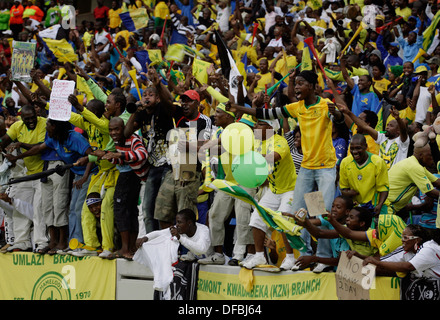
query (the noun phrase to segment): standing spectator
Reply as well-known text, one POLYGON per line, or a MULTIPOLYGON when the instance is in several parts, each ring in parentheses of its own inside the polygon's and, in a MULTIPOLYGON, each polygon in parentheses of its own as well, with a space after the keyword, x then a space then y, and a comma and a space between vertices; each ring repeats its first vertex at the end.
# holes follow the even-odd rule
POLYGON ((141 180, 145 181, 148 176, 149 164, 147 160, 148 154, 146 149, 140 137, 136 134, 132 134, 129 138, 125 138, 124 133, 124 129, 125 125, 123 119, 114 116, 109 123, 109 133, 115 143, 116 152, 106 152, 102 159, 107 160, 115 164, 129 164, 132 170, 128 171, 120 172, 115 189, 114 200, 114 205, 115 223, 121 237, 122 245, 121 249, 111 257, 131 259, 136 249, 135 245, 139 230, 139 225, 138 218, 139 214, 138 209, 138 203, 141 186, 141 180))
MULTIPOLYGON (((33 237, 32 241, 35 248, 35 252, 44 254, 49 250, 48 241, 46 234, 46 226, 40 209, 41 195, 41 182, 38 180, 33 180, 20 183, 20 188, 15 189, 14 194, 10 194, 10 198, 17 198, 33 205, 33 219, 31 220, 16 210, 14 210, 13 215, 15 241, 14 245, 8 248, 8 251, 26 251, 32 249, 31 240, 31 229, 33 223, 33 237)), ((8 145, 10 150, 21 149, 23 152, 37 144, 44 142, 46 131, 46 119, 38 116, 33 106, 24 106, 21 110, 21 121, 17 121, 10 127, 5 135, 1 137, 1 148, 4 150, 8 145)), ((40 155, 24 158, 24 163, 27 169, 27 175, 38 173, 43 170, 43 162, 40 155)))
POLYGON ((94 10, 93 12, 96 22, 101 22, 104 26, 107 24, 107 20, 109 15, 109 8, 103 4, 104 0, 97 0, 97 6, 94 10))
MULTIPOLYGON (((91 153, 92 149, 87 140, 79 133, 73 130, 70 123, 56 120, 48 119, 46 127, 48 136, 44 142, 33 147, 29 150, 15 157, 9 157, 12 161, 40 154, 49 148, 55 150, 61 160, 67 164, 75 164, 71 169, 76 176, 80 176, 80 179, 75 178, 72 188, 72 202, 76 199, 77 189, 83 189, 87 190, 89 177, 92 172, 93 163, 89 163, 87 166, 78 164, 77 161, 82 157, 91 153)), ((56 184, 57 188, 53 190, 52 196, 57 199, 53 210, 44 210, 44 219, 49 231, 50 240, 48 254, 55 254, 59 250, 65 252, 69 249, 68 243, 69 235, 69 213, 68 215, 69 192, 68 188, 69 182, 69 175, 64 174, 67 179, 56 184)), ((75 213, 80 216, 82 213, 75 213)), ((45 193, 46 197, 49 194, 45 193)), ((58 174, 53 175, 58 176, 58 174)))
POLYGON ((157 195, 162 182, 166 174, 171 168, 167 155, 168 149, 168 142, 167 135, 169 130, 173 129, 173 124, 171 116, 172 108, 168 100, 161 100, 159 93, 165 85, 160 81, 157 74, 154 69, 150 69, 148 75, 150 80, 154 82, 154 87, 149 87, 143 91, 142 98, 138 104, 136 110, 131 116, 126 125, 124 134, 127 138, 139 128, 146 144, 149 157, 150 168, 145 185, 142 206, 144 217, 145 228, 147 233, 151 232, 159 228, 157 221, 154 218, 155 204, 157 195))
POLYGON ((19 34, 23 29, 23 22, 24 24, 23 17, 24 8, 20 1, 16 0, 15 0, 12 7, 11 6, 10 12, 11 16, 10 17, 9 24, 10 28, 13 33, 13 36, 14 40, 18 40, 18 36, 19 34))

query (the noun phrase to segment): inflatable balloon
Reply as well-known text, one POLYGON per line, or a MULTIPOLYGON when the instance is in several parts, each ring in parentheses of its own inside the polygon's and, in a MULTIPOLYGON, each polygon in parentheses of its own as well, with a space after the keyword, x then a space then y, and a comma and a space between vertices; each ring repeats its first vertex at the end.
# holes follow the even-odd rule
POLYGON ((232 174, 237 183, 242 186, 250 188, 254 188, 259 186, 265 182, 267 178, 269 172, 268 167, 266 160, 259 152, 250 151, 244 154, 236 156, 233 161, 231 166, 232 174))
POLYGON ((229 153, 236 155, 240 155, 244 154, 249 151, 253 148, 254 135, 252 129, 244 123, 237 122, 229 125, 224 129, 221 135, 221 143, 224 149, 229 153))

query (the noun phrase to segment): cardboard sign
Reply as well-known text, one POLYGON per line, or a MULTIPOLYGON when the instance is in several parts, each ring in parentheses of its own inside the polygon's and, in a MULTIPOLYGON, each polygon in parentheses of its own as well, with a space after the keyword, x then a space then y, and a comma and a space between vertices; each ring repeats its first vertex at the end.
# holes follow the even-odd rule
POLYGON ((313 217, 321 215, 326 213, 326 209, 324 201, 322 192, 321 191, 317 191, 315 192, 307 193, 304 195, 304 199, 306 203, 308 212, 311 218, 312 217, 313 217))
POLYGON ((49 118, 54 120, 65 121, 70 121, 72 106, 68 100, 69 95, 74 93, 75 85, 75 81, 59 80, 54 80, 53 83, 52 90, 50 98, 49 111, 49 118))
POLYGON ((375 289, 375 278, 376 266, 371 264, 363 266, 363 260, 354 256, 349 259, 346 252, 344 251, 341 253, 335 278, 336 280, 336 292, 339 300, 370 300, 370 289, 375 289))

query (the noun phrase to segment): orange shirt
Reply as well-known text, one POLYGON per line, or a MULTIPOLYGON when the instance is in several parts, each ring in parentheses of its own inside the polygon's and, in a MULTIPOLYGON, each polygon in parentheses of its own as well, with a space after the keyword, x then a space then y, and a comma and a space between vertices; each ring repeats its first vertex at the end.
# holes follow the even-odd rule
POLYGON ((11 15, 10 20, 10 24, 23 24, 23 16, 24 8, 21 4, 17 6, 14 5, 12 6, 10 11, 11 15))

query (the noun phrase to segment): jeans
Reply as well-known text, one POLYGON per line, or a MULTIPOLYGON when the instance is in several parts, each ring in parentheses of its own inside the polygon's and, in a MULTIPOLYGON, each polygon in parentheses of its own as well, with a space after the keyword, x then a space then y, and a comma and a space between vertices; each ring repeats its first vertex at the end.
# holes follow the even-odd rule
MULTIPOLYGON (((82 186, 81 189, 73 188, 71 197, 69 217, 69 241, 74 238, 78 239, 79 243, 84 243, 82 230, 81 219, 82 208, 87 196, 88 187, 91 179, 91 175, 90 174, 87 180, 82 186)), ((83 177, 82 175, 75 174, 73 181, 77 181, 83 177)))
MULTIPOLYGON (((335 197, 336 185, 335 186, 336 176, 336 167, 332 168, 315 169, 313 170, 301 167, 298 174, 295 188, 293 206, 293 212, 295 212, 301 208, 307 208, 305 203, 304 196, 307 193, 315 191, 315 186, 317 186, 318 190, 322 192, 326 209, 326 210, 330 211, 335 197)), ((332 252, 328 239, 318 239, 318 248, 317 250, 320 257, 332 257, 332 252)), ((303 228, 301 236, 307 245, 307 253, 300 253, 303 255, 309 255, 314 254, 310 244, 311 238, 309 232, 303 228)))
POLYGON ((144 220, 146 234, 159 229, 158 221, 154 219, 154 213, 156 198, 164 177, 166 173, 170 170, 170 167, 166 165, 158 167, 151 166, 148 175, 148 177, 145 183, 144 193, 142 205, 142 210, 144 214, 144 220))

